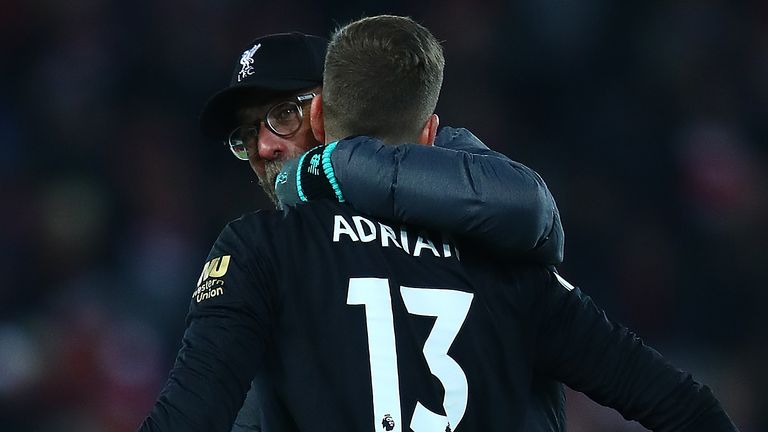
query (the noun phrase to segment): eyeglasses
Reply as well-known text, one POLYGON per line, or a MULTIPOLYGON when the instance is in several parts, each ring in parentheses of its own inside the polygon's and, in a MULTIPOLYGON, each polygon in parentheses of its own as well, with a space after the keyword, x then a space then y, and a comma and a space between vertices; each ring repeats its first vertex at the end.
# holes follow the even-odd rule
POLYGON ((227 139, 227 144, 234 155, 241 160, 248 160, 248 147, 257 148, 258 136, 261 123, 264 122, 267 128, 276 135, 282 137, 289 136, 300 129, 303 119, 303 112, 302 105, 311 100, 316 96, 315 92, 296 96, 294 100, 284 101, 271 106, 263 119, 258 119, 251 125, 240 126, 231 131, 227 139))

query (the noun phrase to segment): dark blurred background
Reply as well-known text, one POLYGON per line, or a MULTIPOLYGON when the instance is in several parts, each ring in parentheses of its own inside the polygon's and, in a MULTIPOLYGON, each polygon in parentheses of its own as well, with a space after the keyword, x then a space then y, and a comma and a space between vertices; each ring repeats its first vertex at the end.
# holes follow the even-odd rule
MULTIPOLYGON (((743 432, 768 430, 768 405, 760 392, 768 382, 768 327, 765 320, 768 198, 767 140, 768 131, 768 2, 740 3, 723 0, 620 2, 604 0, 442 1, 393 2, 385 9, 373 1, 289 2, 213 1, 4 0, 0 5, 0 143, 2 287, 0 299, 0 428, 4 431, 132 431, 152 406, 178 349, 189 298, 208 251, 223 225, 245 212, 268 205, 246 163, 236 160, 222 144, 201 139, 196 118, 206 98, 227 84, 239 56, 253 38, 267 33, 297 30, 327 36, 335 26, 361 16, 387 12, 410 15, 429 27, 444 43, 448 63, 439 112, 443 124, 468 127, 492 147, 536 169, 546 179, 559 204, 566 233, 566 260, 560 272, 595 298, 617 320, 633 328, 672 361, 712 387, 743 432)), ((644 429, 574 393, 569 393, 569 431, 636 431, 644 429)))

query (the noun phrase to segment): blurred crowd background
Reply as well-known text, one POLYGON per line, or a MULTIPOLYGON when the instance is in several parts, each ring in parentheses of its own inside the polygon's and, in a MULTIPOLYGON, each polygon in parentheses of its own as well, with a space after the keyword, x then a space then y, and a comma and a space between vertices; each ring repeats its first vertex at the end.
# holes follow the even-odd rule
MULTIPOLYGON (((489 0, 393 1, 385 8, 373 1, 217 1, 4 0, 0 5, 0 179, 2 183, 0 325, 0 428, 4 431, 132 431, 150 409, 170 369, 179 345, 190 295, 209 249, 224 224, 246 212, 269 206, 246 163, 235 159, 221 143, 206 142, 198 131, 197 115, 208 96, 226 85, 242 51, 260 34, 295 30, 327 36, 335 26, 361 16, 387 12, 410 15, 430 28, 444 43, 447 61, 445 81, 438 111, 443 124, 468 127, 492 147, 534 168, 544 177, 558 202, 566 233, 566 259, 560 272, 595 298, 617 320, 635 329, 647 342, 712 387, 743 432, 768 430, 768 404, 762 392, 768 382, 768 328, 765 317, 768 220, 768 2, 741 3, 724 0, 619 2, 604 0, 489 0)), ((569 431, 639 431, 645 429, 569 391, 569 431)))

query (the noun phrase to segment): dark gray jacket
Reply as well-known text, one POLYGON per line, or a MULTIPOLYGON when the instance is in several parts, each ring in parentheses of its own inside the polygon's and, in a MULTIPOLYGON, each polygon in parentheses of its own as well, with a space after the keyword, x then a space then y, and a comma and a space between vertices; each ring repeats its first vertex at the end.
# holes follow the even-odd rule
MULTIPOLYGON (((461 240, 481 243, 504 258, 556 265, 563 261, 564 236, 559 214, 553 198, 541 177, 531 169, 488 148, 467 129, 443 127, 437 137, 434 147, 415 144, 386 145, 379 140, 365 136, 353 137, 339 141, 331 155, 331 163, 344 200, 359 211, 376 217, 450 233, 461 240)), ((283 204, 291 205, 299 202, 295 181, 297 161, 286 163, 283 172, 285 176, 276 188, 283 204)))

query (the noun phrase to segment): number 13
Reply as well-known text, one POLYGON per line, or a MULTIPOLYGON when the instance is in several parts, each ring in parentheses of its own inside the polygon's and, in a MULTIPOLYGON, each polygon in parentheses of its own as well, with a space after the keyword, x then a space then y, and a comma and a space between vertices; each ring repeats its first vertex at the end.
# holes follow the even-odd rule
MULTIPOLYGON (((468 398, 468 383, 464 371, 447 353, 466 319, 474 294, 454 290, 401 287, 400 292, 407 310, 410 314, 436 317, 435 324, 423 347, 423 353, 431 372, 443 385, 445 392, 443 403, 446 416, 436 414, 417 402, 409 427, 416 432, 439 431, 449 431, 456 428, 465 414, 468 398)), ((349 284, 347 305, 365 305, 370 361, 374 416, 374 431, 381 429, 386 416, 390 416, 395 425, 386 425, 383 430, 401 432, 402 417, 400 407, 399 379, 391 297, 388 279, 375 278, 351 278, 349 284)))

